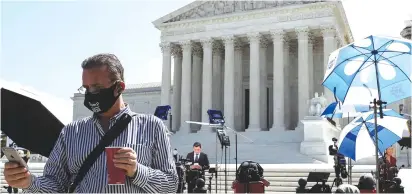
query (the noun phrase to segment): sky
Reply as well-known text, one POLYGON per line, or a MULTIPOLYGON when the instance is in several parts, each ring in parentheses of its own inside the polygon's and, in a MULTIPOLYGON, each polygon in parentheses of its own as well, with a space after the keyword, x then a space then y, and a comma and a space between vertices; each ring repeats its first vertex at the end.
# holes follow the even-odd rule
MULTIPOLYGON (((81 84, 81 62, 86 58, 98 53, 113 53, 120 59, 125 69, 125 80, 126 84, 153 82, 160 82, 162 61, 161 51, 159 47, 160 37, 160 31, 153 26, 153 21, 190 3, 193 0, 100 0, 64 1, 60 0, 50 1, 9 1, 1 0, 1 34, 0 79, 18 83, 32 87, 60 98, 69 99, 81 84)), ((412 0, 342 0, 355 41, 373 34, 399 37, 399 33, 404 27, 404 21, 412 18, 412 0)))

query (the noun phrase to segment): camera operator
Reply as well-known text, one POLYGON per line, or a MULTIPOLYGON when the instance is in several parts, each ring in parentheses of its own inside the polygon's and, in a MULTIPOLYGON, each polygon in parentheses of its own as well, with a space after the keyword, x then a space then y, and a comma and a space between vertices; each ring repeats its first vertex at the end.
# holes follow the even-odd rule
POLYGON ((336 186, 338 186, 343 183, 341 177, 345 179, 348 175, 346 169, 346 160, 344 156, 342 154, 338 153, 337 139, 336 138, 332 138, 333 143, 334 144, 329 146, 329 155, 334 156, 334 167, 336 179, 336 186))
POLYGON ((188 193, 193 193, 193 189, 194 189, 196 185, 196 181, 195 179, 199 178, 203 178, 204 181, 204 170, 210 169, 209 168, 209 161, 206 153, 201 152, 201 145, 198 141, 193 144, 193 152, 188 153, 186 159, 192 164, 190 167, 190 171, 201 171, 200 173, 200 177, 188 177, 186 180, 188 184, 188 193))

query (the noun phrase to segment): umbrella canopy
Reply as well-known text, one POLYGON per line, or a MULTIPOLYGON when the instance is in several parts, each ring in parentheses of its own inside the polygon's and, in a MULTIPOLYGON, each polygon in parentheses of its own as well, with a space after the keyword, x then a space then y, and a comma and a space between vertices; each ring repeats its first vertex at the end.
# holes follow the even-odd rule
POLYGON ((328 105, 324 111, 321 115, 322 116, 329 118, 339 118, 352 117, 356 117, 360 116, 362 112, 368 112, 370 108, 369 105, 365 105, 359 104, 360 105, 346 104, 342 104, 339 100, 338 102, 334 102, 328 105))
POLYGON ((368 104, 374 99, 381 100, 389 104, 411 96, 412 42, 405 39, 399 39, 375 36, 370 36, 364 39, 353 43, 339 49, 330 54, 326 72, 324 78, 323 85, 334 93, 338 100, 350 104, 368 104))
MULTIPOLYGON (((375 151, 375 145, 374 141, 375 137, 375 125, 374 118, 375 120, 374 111, 363 113, 363 114, 355 119, 344 128, 341 133, 338 141, 339 153, 356 161, 363 158, 374 155, 375 151)), ((403 116, 390 109, 383 109, 384 118, 377 117, 378 145, 378 149, 380 154, 384 153, 385 150, 400 140, 402 136, 403 131, 406 130, 406 124, 407 120, 403 118, 403 116)))
POLYGON ((36 95, 26 91, 21 88, 8 86, 2 86, 1 91, 1 130, 20 147, 22 147, 31 151, 42 155, 48 157, 59 135, 61 130, 64 126, 64 123, 60 120, 67 120, 63 119, 59 120, 47 107, 43 105, 40 98, 36 98, 36 95))

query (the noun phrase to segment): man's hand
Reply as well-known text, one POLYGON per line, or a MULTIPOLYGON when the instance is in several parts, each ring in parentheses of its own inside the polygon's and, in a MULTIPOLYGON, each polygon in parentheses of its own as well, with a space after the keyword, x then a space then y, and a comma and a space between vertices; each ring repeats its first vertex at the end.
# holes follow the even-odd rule
POLYGON ((19 166, 19 164, 12 162, 7 162, 6 164, 5 162, 4 173, 5 179, 8 185, 14 188, 18 188, 25 189, 29 187, 31 182, 31 175, 29 171, 24 167, 19 166))
POLYGON ((192 164, 191 169, 201 169, 201 166, 199 165, 195 165, 197 164, 193 165, 192 164))
POLYGON ((132 177, 135 175, 137 168, 137 156, 135 151, 131 148, 125 148, 122 148, 119 150, 117 152, 114 156, 114 163, 115 167, 125 170, 128 177, 132 177))

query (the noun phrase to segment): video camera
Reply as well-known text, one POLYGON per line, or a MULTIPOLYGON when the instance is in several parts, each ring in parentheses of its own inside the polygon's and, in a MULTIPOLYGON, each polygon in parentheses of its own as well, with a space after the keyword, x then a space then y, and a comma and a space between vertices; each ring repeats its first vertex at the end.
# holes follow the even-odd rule
MULTIPOLYGON (((338 152, 337 140, 336 138, 332 138, 333 143, 334 144, 329 146, 329 155, 334 156, 334 166, 336 178, 340 181, 341 181, 340 178, 341 177, 344 179, 346 179, 348 175, 348 173, 346 169, 346 160, 344 156, 338 152)), ((339 186, 339 183, 337 183, 337 186, 339 186)))
POLYGON ((247 183, 255 181, 260 181, 263 176, 263 168, 259 165, 261 164, 251 161, 245 161, 241 163, 236 172, 236 180, 240 183, 247 183))

